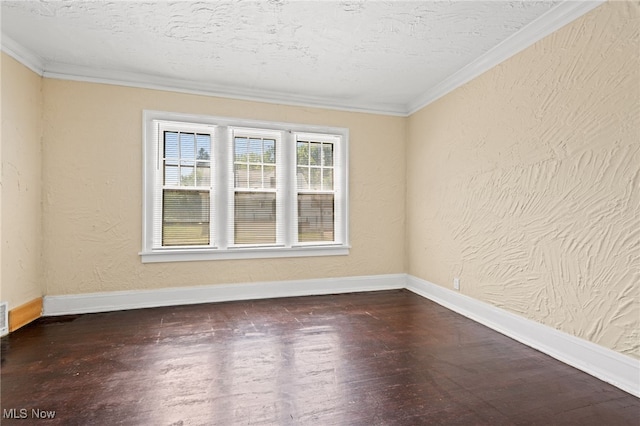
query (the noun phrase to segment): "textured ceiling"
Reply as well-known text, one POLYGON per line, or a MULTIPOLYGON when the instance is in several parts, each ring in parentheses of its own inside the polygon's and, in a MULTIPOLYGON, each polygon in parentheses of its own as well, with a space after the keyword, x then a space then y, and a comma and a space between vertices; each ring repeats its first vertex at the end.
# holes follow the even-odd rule
POLYGON ((2 1, 2 36, 18 45, 37 59, 45 73, 165 85, 203 90, 227 96, 405 114, 422 95, 559 5, 560 1, 272 1, 190 1, 168 2, 116 1, 2 1))

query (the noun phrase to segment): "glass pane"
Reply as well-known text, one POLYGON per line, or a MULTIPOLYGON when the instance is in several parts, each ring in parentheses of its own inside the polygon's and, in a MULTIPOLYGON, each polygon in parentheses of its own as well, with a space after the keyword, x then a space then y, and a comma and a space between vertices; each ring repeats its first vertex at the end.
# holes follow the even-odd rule
POLYGON ((195 135, 192 133, 180 133, 180 157, 183 159, 195 159, 195 135))
POLYGON ((251 164, 249 167, 249 187, 253 188, 262 189, 262 165, 255 165, 251 164))
POLYGON ((235 164, 235 188, 248 188, 248 166, 245 164, 235 164))
POLYGON ((321 169, 319 168, 311 168, 310 171, 310 189, 315 190, 320 190, 322 189, 321 182, 321 169))
POLYGON ((274 166, 266 166, 265 164, 264 169, 264 188, 276 188, 276 167, 274 166))
POLYGON ((205 162, 200 161, 197 162, 196 175, 196 186, 210 186, 210 172, 209 161, 205 162))
POLYGON ((211 140, 210 135, 202 134, 196 134, 197 152, 197 159, 202 160, 210 160, 211 156, 211 140))
POLYGON ((179 170, 177 165, 165 165, 164 176, 164 185, 178 185, 179 183, 179 170))
POLYGON ((210 245, 209 232, 209 218, 210 208, 209 191, 189 191, 163 190, 163 197, 162 246, 187 245, 210 245))
POLYGON ((264 150, 263 159, 264 163, 268 163, 273 164, 276 162, 276 153, 275 140, 269 139, 265 139, 264 142, 264 150))
POLYGON ((303 242, 326 241, 334 241, 334 194, 298 194, 298 241, 303 242))
POLYGON ((262 163, 262 139, 256 139, 252 138, 249 142, 249 161, 255 163, 262 163))
POLYGON ((322 158, 324 167, 325 166, 333 166, 333 144, 328 144, 326 143, 322 145, 323 153, 323 158, 322 158))
POLYGON ((321 143, 311 142, 310 145, 310 164, 312 165, 316 165, 320 166, 321 164, 321 143))
POLYGON ((235 193, 234 236, 234 240, 235 244, 272 244, 276 242, 276 193, 244 193, 235 193))
POLYGON ((192 166, 181 166, 180 171, 180 185, 183 186, 194 186, 195 184, 194 167, 192 166))
POLYGON ((307 167, 298 167, 297 170, 297 188, 302 190, 309 189, 309 168, 307 167))
POLYGON ((178 151, 178 132, 164 132, 164 158, 179 158, 178 151))
POLYGON ((323 190, 333 190, 333 169, 331 168, 324 168, 322 172, 323 172, 323 190))
POLYGON ((300 165, 308 165, 309 163, 309 146, 308 142, 303 141, 299 141, 297 144, 297 164, 300 165))
POLYGON ((235 162, 248 162, 248 139, 244 138, 235 138, 235 162))

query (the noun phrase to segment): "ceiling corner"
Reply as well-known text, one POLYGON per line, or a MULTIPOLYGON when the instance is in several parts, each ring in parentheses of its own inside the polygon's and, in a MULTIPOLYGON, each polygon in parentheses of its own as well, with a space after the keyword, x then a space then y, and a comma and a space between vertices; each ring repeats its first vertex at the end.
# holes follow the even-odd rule
POLYGON ((1 38, 1 50, 19 62, 27 67, 40 76, 44 76, 45 68, 44 62, 42 59, 2 32, 0 36, 1 38))
POLYGON ((407 116, 416 112, 494 67, 566 25, 606 2, 608 0, 587 0, 583 1, 565 0, 564 1, 515 33, 493 48, 446 79, 437 84, 408 105, 407 116))

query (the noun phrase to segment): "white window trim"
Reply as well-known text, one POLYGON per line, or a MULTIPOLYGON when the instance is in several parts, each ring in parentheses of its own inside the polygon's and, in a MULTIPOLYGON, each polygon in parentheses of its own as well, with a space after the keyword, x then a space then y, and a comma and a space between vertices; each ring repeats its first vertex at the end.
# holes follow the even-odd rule
MULTIPOLYGON (((313 142, 323 142, 332 143, 341 150, 338 136, 325 134, 315 134, 307 132, 292 132, 290 136, 294 139, 292 145, 296 148, 298 140, 313 140, 313 142)), ((344 198, 348 194, 340 187, 335 191, 313 191, 315 190, 304 191, 298 190, 295 185, 295 178, 291 189, 297 194, 302 193, 315 193, 319 194, 326 193, 332 193, 336 195, 334 202, 342 208, 348 203, 348 199, 344 198)), ((342 233, 346 230, 343 225, 343 221, 349 218, 338 216, 335 219, 335 231, 336 239, 341 240, 347 237, 342 233)), ((343 166, 342 156, 346 154, 341 151, 337 152, 338 164, 334 164, 334 170, 345 176, 348 168, 343 166)), ((302 247, 322 245, 333 245, 333 242, 296 242, 293 247, 302 247)), ((292 225, 292 240, 297 241, 298 237, 298 228, 292 225)), ((297 203, 293 203, 292 214, 295 218, 298 214, 297 203)), ((292 155, 296 155, 295 148, 292 155)))
POLYGON ((344 128, 242 119, 144 110, 143 115, 143 183, 142 224, 142 250, 139 254, 143 263, 289 257, 349 255, 349 239, 348 148, 349 136, 348 129, 344 128), (278 150, 286 184, 282 191, 283 205, 282 213, 285 226, 284 233, 284 244, 268 246, 230 246, 225 226, 233 216, 233 207, 229 188, 218 188, 217 182, 232 183, 233 165, 233 155, 227 143, 213 143, 211 159, 215 176, 211 199, 216 206, 228 206, 216 209, 211 226, 216 230, 215 237, 216 247, 153 247, 153 224, 156 172, 159 155, 158 137, 156 121, 172 122, 200 127, 214 127, 214 142, 229 140, 231 130, 248 131, 255 129, 278 132, 282 139, 283 146, 290 148, 278 150), (341 140, 336 145, 342 176, 336 191, 342 202, 342 215, 335 220, 335 235, 341 238, 340 242, 296 243, 297 229, 294 219, 297 214, 295 167, 296 149, 295 134, 302 134, 323 140, 341 140))
MULTIPOLYGON (((282 155, 283 138, 282 131, 276 131, 269 129, 259 130, 235 126, 226 127, 230 133, 230 138, 241 137, 261 137, 268 136, 276 139, 276 164, 282 165, 282 155)), ((286 227, 284 220, 275 225, 279 228, 275 235, 281 237, 283 241, 278 241, 274 244, 256 245, 238 244, 227 244, 225 247, 230 250, 235 250, 247 248, 258 248, 267 247, 276 248, 285 247, 286 234, 284 236, 284 230, 279 227, 286 227)), ((267 192, 275 192, 277 195, 276 203, 278 216, 284 213, 286 203, 285 198, 286 198, 285 191, 272 190, 267 192)), ((233 175, 234 155, 233 151, 227 154, 227 160, 225 164, 229 164, 228 176, 233 175)), ((252 192, 255 190, 249 189, 235 189, 233 183, 229 178, 229 188, 226 189, 230 195, 236 192, 252 192)), ((235 201, 233 195, 227 204, 227 217, 233 217, 235 205, 235 201)), ((229 223, 228 232, 228 240, 232 239, 233 228, 232 223, 229 223)), ((277 175, 282 176, 286 167, 277 167, 276 170, 277 175)))

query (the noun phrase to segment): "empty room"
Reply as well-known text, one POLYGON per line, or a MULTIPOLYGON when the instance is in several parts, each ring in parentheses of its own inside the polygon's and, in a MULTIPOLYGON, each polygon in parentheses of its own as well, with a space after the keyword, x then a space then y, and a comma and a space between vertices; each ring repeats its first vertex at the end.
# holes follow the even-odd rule
POLYGON ((635 1, 158 1, 1 1, 0 273, 0 404, 2 424, 261 425, 508 425, 523 424, 638 425, 640 417, 640 4, 635 1))

